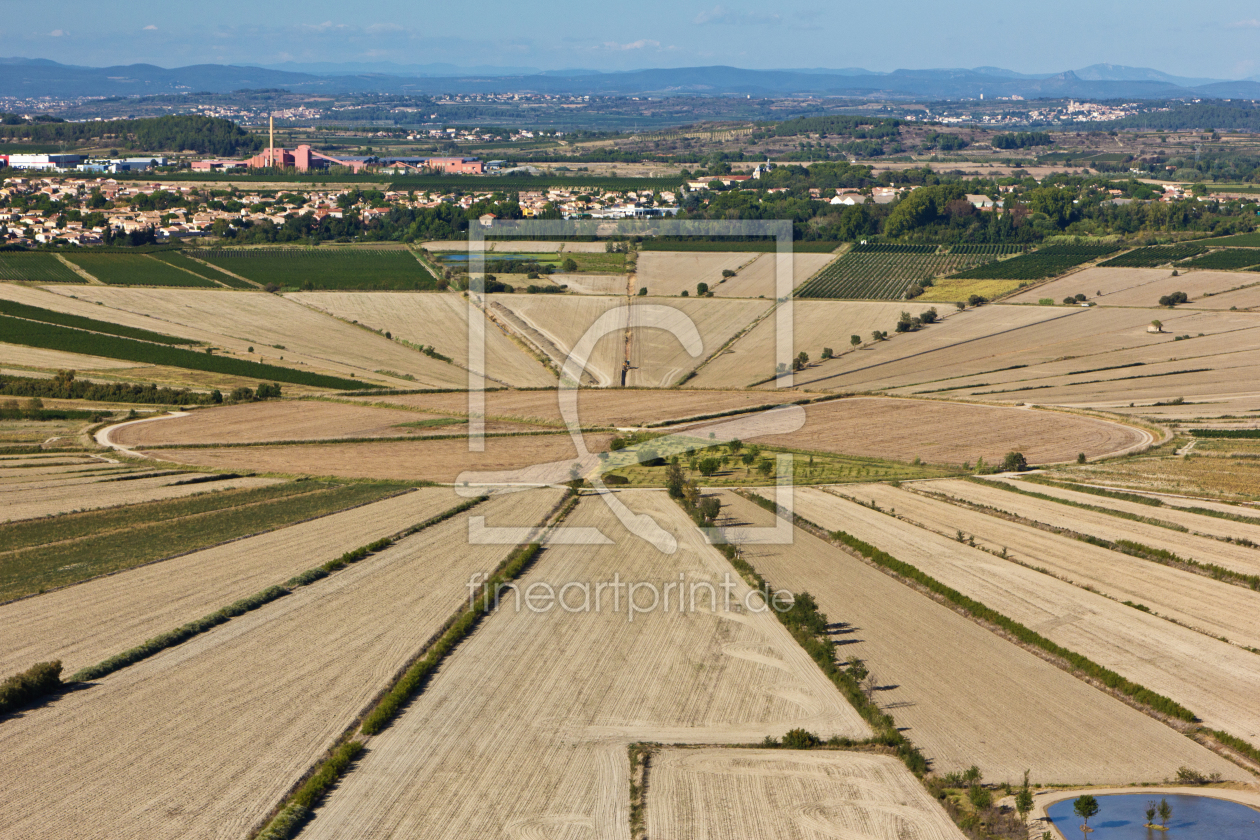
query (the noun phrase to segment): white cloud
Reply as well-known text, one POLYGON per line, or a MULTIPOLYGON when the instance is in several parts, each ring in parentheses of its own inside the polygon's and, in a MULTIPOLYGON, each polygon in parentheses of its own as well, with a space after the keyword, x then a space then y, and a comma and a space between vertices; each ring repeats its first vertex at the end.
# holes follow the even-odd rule
POLYGON ((1254 19, 1241 20, 1228 24, 1227 28, 1234 29, 1260 29, 1260 19, 1254 19))
POLYGON ((626 51, 652 49, 658 50, 662 47, 659 41, 644 39, 640 39, 633 42, 623 44, 619 44, 615 42, 605 42, 603 45, 605 49, 617 51, 626 51))
POLYGON ((717 4, 712 9, 700 12, 692 21, 695 25, 777 25, 782 21, 778 14, 768 14, 733 11, 717 4))
POLYGON ((158 30, 158 26, 151 24, 143 27, 143 31, 154 31, 158 30))
POLYGON ((61 37, 67 34, 64 30, 57 29, 50 32, 49 35, 51 37, 61 37))
POLYGON ((372 35, 406 31, 401 25, 394 23, 386 23, 382 24, 374 24, 367 27, 364 32, 372 35))

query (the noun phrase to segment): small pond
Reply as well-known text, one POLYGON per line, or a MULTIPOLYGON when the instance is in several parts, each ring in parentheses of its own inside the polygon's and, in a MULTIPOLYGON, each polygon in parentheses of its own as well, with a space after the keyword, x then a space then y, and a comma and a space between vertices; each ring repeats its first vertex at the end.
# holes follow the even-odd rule
POLYGON ((1047 814, 1058 830, 1069 840, 1086 837, 1090 840, 1260 840, 1260 812, 1242 804, 1204 796, 1139 793, 1097 796, 1100 812, 1090 820, 1091 833, 1084 835, 1080 829, 1082 822, 1073 812, 1073 798, 1059 801, 1047 807, 1047 814), (1145 828, 1145 811, 1150 800, 1157 803, 1165 798, 1173 810, 1165 831, 1145 828))

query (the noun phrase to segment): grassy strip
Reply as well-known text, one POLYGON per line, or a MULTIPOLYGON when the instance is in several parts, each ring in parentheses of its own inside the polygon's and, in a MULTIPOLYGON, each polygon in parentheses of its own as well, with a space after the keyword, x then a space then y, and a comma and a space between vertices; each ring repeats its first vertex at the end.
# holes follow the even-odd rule
POLYGON ((1113 490, 1070 482, 1056 481, 1037 475, 1026 475, 1023 480, 1061 489, 1069 490, 1156 507, 1164 507, 1164 502, 1159 499, 1134 493, 1113 490))
MULTIPOLYGON (((411 435, 314 439, 303 439, 234 443, 201 443, 158 444, 138 447, 139 451, 146 452, 166 450, 235 449, 286 446, 306 446, 338 444, 363 444, 406 441, 429 441, 459 439, 466 439, 467 433, 452 434, 411 435)), ((566 434, 562 429, 548 429, 534 431, 508 432, 489 432, 483 435, 487 438, 513 437, 566 434)), ((595 430, 601 431, 608 427, 583 427, 587 431, 595 430)), ((468 420, 458 419, 458 423, 465 424, 468 420)))
POLYGON ((263 591, 239 600, 222 609, 147 640, 140 645, 122 652, 99 663, 82 669, 71 676, 70 682, 87 682, 95 680, 147 658, 205 632, 238 616, 258 608, 291 592, 283 586, 273 586, 263 591))
MULTIPOLYGON (((827 633, 828 617, 819 611, 813 597, 806 592, 795 594, 792 607, 786 611, 774 611, 790 633, 877 734, 868 743, 892 748, 910 770, 920 777, 928 771, 927 760, 913 743, 908 740, 897 727, 894 718, 882 710, 864 692, 857 677, 836 662, 834 644, 827 633)), ((724 554, 749 585, 759 590, 768 603, 774 590, 766 580, 742 555, 735 545, 722 544, 714 546, 724 554)), ((781 516, 785 513, 771 501, 752 493, 741 496, 781 516)), ((693 517, 697 516, 685 499, 677 500, 693 517)))
POLYGON ((1189 529, 1182 525, 1131 513, 1074 501, 1017 487, 1007 483, 990 481, 972 476, 967 476, 966 479, 982 486, 1001 489, 1010 492, 1062 505, 1104 514, 1130 521, 1134 521, 1188 534, 1189 529))
POLYGON ((1161 506, 1205 516, 1256 525, 1260 525, 1260 516, 1251 516, 1195 506, 1172 506, 1157 498, 1070 482, 1056 481, 1037 475, 1027 475, 1023 480, 1061 489, 1075 491, 1153 506, 1161 506))
POLYGON ((655 422, 646 424, 644 428, 656 428, 739 415, 765 411, 787 405, 803 406, 815 403, 844 398, 848 395, 829 395, 821 397, 802 398, 786 402, 770 403, 755 406, 751 406, 655 422))
POLYGON ((1205 732, 1225 746, 1255 763, 1260 765, 1260 750, 1247 741, 1220 730, 1204 729, 1200 731, 1205 732))
MULTIPOLYGON (((1143 687, 1077 653, 1062 647, 1021 624, 941 583, 912 565, 896 559, 887 553, 843 531, 829 532, 830 538, 849 547, 874 563, 922 586, 929 591, 942 597, 975 618, 997 626, 1024 644, 1036 647, 1067 662, 1076 670, 1133 699, 1161 713, 1190 723, 1197 719, 1193 713, 1173 700, 1143 687)), ((758 496, 753 499, 761 505, 782 515, 773 503, 758 496)), ((829 533, 813 523, 807 523, 820 531, 829 533)))
POLYGON ((214 613, 148 640, 136 647, 89 667, 82 669, 71 677, 71 681, 88 681, 97 679, 183 642, 245 613, 291 593, 294 589, 308 585, 390 546, 398 540, 416 533, 448 519, 482 502, 486 496, 471 499, 393 535, 375 541, 291 578, 282 585, 274 586, 236 602, 214 613))
POLYGON ((63 685, 60 676, 62 666, 60 661, 36 663, 31 668, 7 678, 0 685, 0 714, 6 714, 19 708, 36 699, 57 692, 63 685))
MULTIPOLYGON (((491 611, 491 598, 475 599, 475 606, 462 610, 450 621, 423 657, 414 662, 366 715, 361 725, 362 735, 374 735, 386 728, 407 703, 419 692, 442 659, 473 631, 481 619, 491 611)), ((310 811, 347 770, 352 760, 363 750, 363 744, 348 733, 343 740, 316 769, 284 802, 276 814, 256 836, 254 840, 289 840, 305 821, 310 811)), ((537 542, 516 548, 496 569, 483 586, 483 593, 511 581, 522 573, 541 551, 541 545, 537 542)), ((574 494, 551 519, 552 525, 560 523, 575 508, 579 498, 574 494)), ((465 504, 465 509, 486 498, 481 497, 465 504)))
POLYGON ((24 320, 0 314, 0 340, 21 345, 130 361, 145 364, 161 365, 233 376, 306 385, 313 387, 341 390, 355 390, 372 385, 354 380, 312 373, 291 368, 206 353, 39 322, 24 320))
MULTIPOLYGON (((483 598, 480 603, 464 611, 429 650, 426 656, 412 665, 395 685, 366 716, 361 728, 362 734, 370 736, 380 733, 388 726, 404 705, 414 697, 441 662, 457 645, 473 631, 483 617, 491 611, 491 605, 483 598)), ((522 572, 541 550, 540 543, 532 543, 515 550, 486 583, 489 592, 500 584, 510 582, 522 572)))
POLYGON ((71 542, 32 547, 7 554, 0 565, 0 601, 6 601, 210 547, 374 502, 399 492, 398 485, 365 483, 339 486, 324 485, 314 492, 254 505, 246 505, 168 521, 155 518, 98 536, 90 536, 71 542))
POLYGON ((167 345, 193 345, 201 343, 194 340, 166 335, 139 328, 135 328, 82 316, 70 314, 8 300, 0 300, 0 314, 50 324, 54 324, 72 328, 167 345))
POLYGON ((315 773, 306 780, 292 795, 289 803, 267 826, 258 836, 256 840, 286 840, 294 835, 296 831, 305 821, 311 810, 341 777, 365 748, 361 741, 346 741, 334 750, 315 773))
MULTIPOLYGON (((108 531, 137 526, 152 521, 164 521, 237 506, 276 500, 321 489, 319 482, 296 481, 256 488, 231 489, 173 500, 157 501, 76 513, 68 513, 0 525, 0 551, 7 551, 54 542, 63 542, 108 531)), ((113 481, 135 477, 145 478, 155 476, 154 470, 102 480, 113 481)), ((174 474, 178 471, 157 471, 155 475, 174 474)))
POLYGON ((1185 558, 1164 549, 1148 546, 1131 540, 1119 539, 1113 545, 1114 549, 1140 558, 1174 567, 1187 566, 1195 570, 1200 570, 1207 576, 1217 580, 1244 585, 1255 591, 1260 591, 1260 575, 1245 574, 1211 563, 1202 563, 1193 559, 1185 558))

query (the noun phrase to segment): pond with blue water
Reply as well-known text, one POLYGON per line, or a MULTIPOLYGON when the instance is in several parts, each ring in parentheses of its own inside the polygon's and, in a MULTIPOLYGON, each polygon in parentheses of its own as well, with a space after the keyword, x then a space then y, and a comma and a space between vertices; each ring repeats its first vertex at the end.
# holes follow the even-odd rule
POLYGON ((1188 795, 1134 794, 1096 796, 1100 811, 1088 824, 1093 831, 1086 836, 1081 830, 1082 820, 1074 814, 1074 799, 1066 799, 1054 803, 1047 808, 1047 815, 1059 831, 1067 838, 1086 837, 1090 840, 1260 840, 1260 811, 1239 803, 1209 797, 1188 795), (1150 801, 1158 802, 1165 798, 1173 810, 1165 831, 1145 827, 1145 811, 1150 801))
MULTIPOLYGON (((556 255, 551 253, 539 254, 498 252, 489 252, 485 254, 486 262, 513 260, 522 261, 530 261, 543 263, 557 261, 556 255)), ((452 263, 467 262, 471 256, 466 252, 455 252, 453 253, 445 253, 438 257, 441 262, 452 263)))

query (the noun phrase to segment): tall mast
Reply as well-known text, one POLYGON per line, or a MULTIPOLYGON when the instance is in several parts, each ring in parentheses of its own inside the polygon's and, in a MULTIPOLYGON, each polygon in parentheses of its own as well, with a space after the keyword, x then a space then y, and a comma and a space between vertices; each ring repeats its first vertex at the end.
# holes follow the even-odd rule
POLYGON ((269 159, 268 166, 274 168, 274 153, 275 149, 274 136, 274 114, 269 114, 269 150, 268 155, 269 159))

